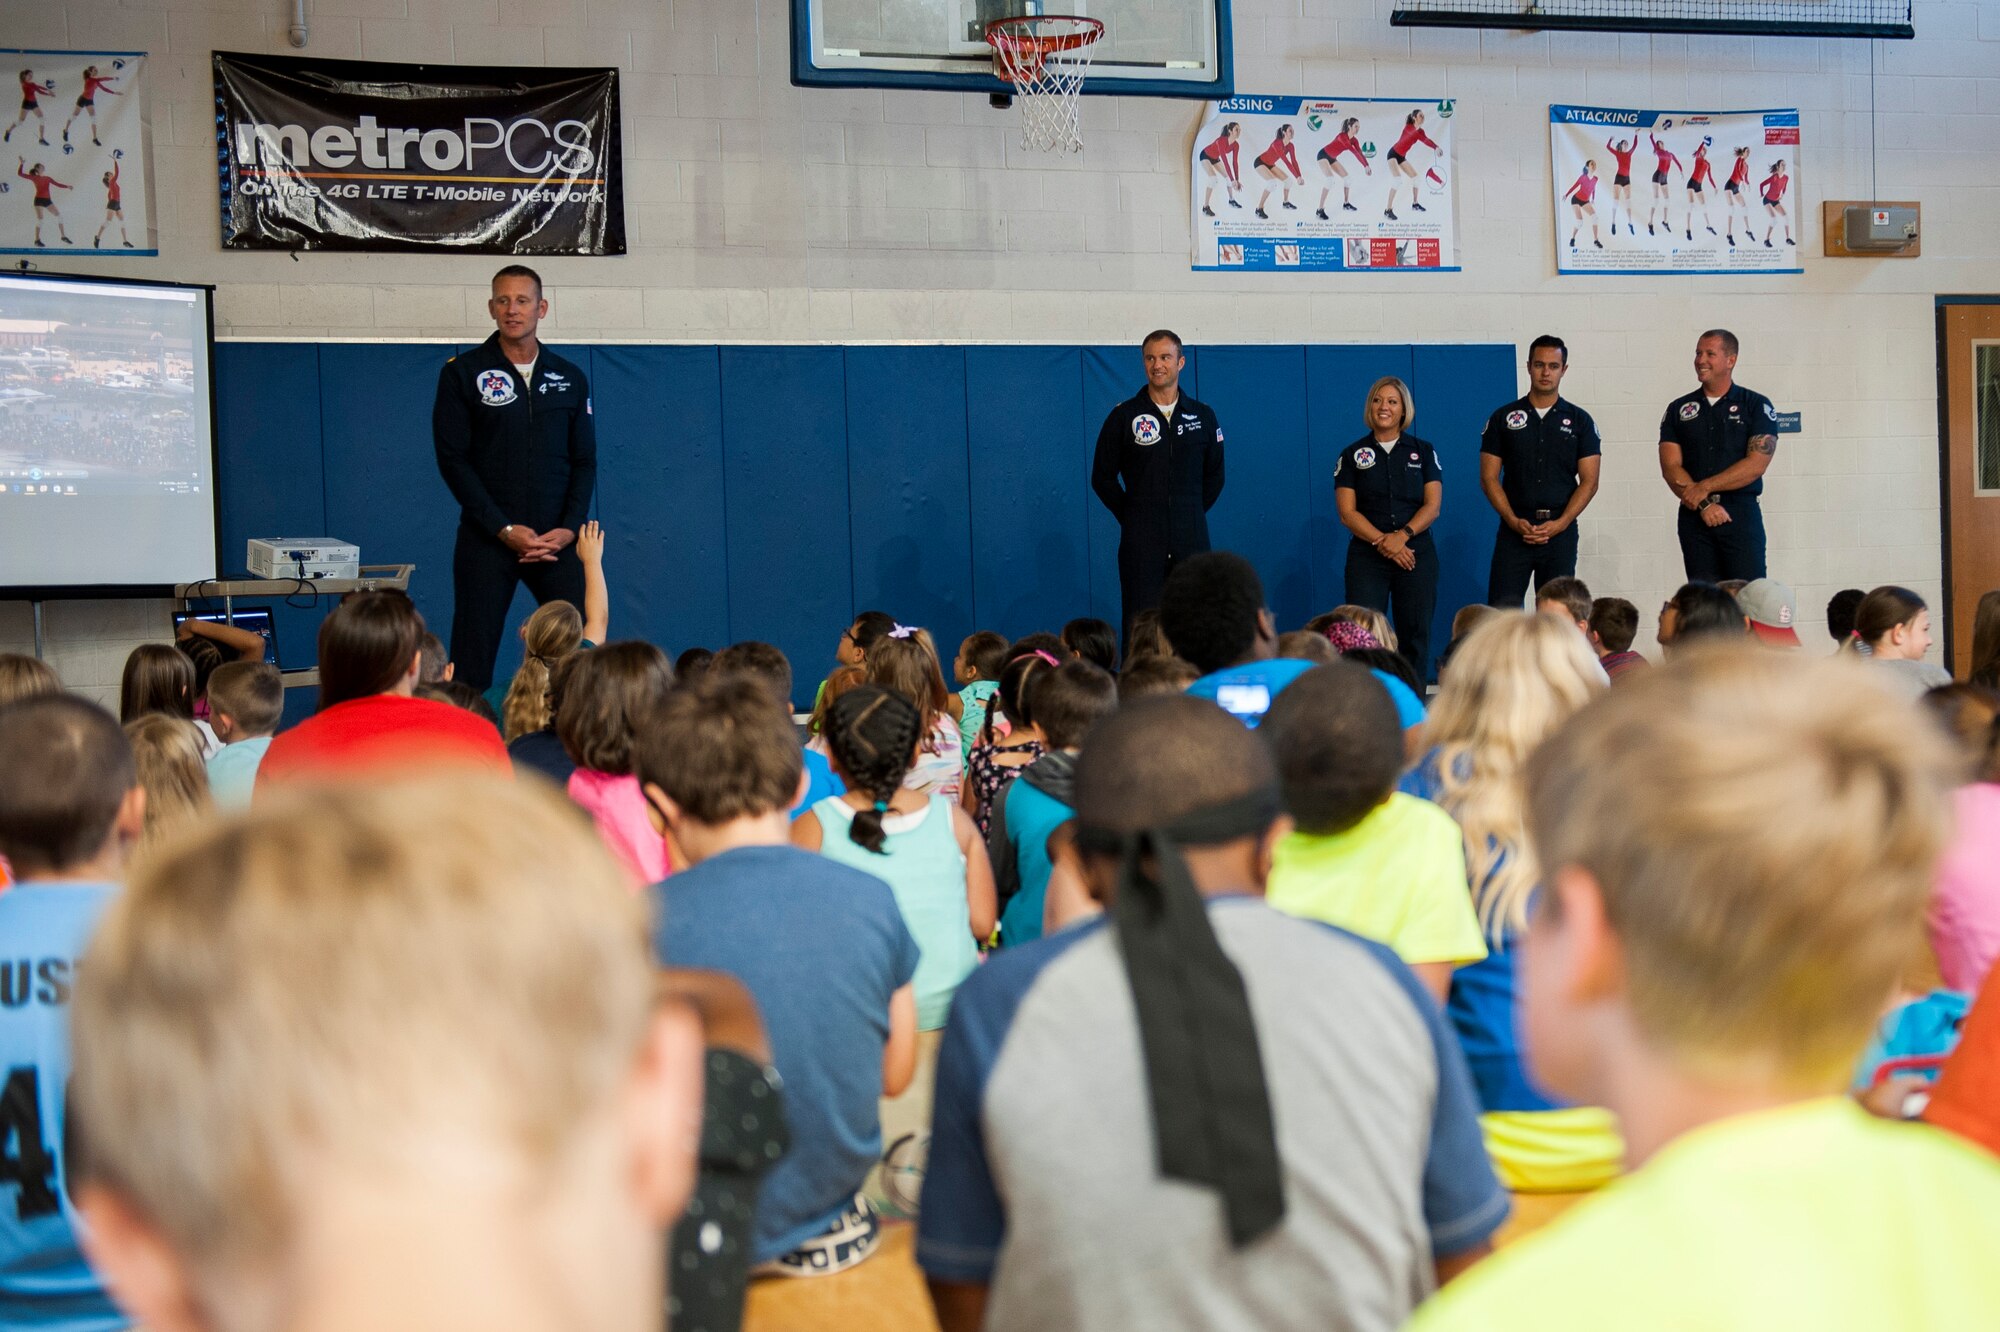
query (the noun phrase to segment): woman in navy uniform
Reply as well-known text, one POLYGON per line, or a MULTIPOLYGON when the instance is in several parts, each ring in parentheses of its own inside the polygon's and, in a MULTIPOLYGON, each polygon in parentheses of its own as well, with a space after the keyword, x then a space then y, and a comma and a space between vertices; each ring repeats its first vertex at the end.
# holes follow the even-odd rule
POLYGON ((1429 529, 1438 519, 1442 504, 1442 471, 1433 445, 1406 432, 1414 416, 1414 401, 1407 384, 1389 375, 1371 385, 1363 415, 1369 432, 1342 451, 1334 472, 1339 519, 1353 535, 1345 562, 1346 600, 1389 613, 1395 626, 1401 652, 1413 665, 1420 679, 1428 680, 1428 643, 1439 578, 1438 556, 1429 529))

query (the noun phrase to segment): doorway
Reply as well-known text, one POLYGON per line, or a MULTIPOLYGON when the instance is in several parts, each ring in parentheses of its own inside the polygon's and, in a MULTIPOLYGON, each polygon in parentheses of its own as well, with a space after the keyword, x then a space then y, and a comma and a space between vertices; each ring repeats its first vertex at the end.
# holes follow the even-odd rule
POLYGON ((1955 676, 1963 678, 1971 668, 1975 609, 1983 593, 2000 587, 2000 296, 1939 296, 1937 318, 1940 391, 1940 473, 1944 545, 1945 660, 1955 676))

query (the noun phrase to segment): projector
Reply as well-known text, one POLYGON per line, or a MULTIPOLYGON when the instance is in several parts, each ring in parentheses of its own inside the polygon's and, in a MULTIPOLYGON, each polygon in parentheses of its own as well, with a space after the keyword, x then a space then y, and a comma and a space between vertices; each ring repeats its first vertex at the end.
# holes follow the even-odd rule
POLYGON ((331 579, 355 580, 360 577, 359 550, 355 545, 326 537, 296 538, 251 538, 248 543, 247 565, 250 572, 259 578, 312 580, 331 579))

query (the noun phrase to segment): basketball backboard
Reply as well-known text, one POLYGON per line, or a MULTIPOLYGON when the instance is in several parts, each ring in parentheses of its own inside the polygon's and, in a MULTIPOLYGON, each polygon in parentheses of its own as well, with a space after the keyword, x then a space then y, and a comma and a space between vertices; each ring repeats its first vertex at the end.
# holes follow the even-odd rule
POLYGON ((1106 25, 1082 92, 1088 95, 1134 95, 1221 99, 1234 92, 1228 0, 793 0, 792 81, 799 86, 896 87, 993 94, 1011 93, 1011 87, 996 77, 984 30, 994 20, 1039 13, 1084 15, 1106 25))

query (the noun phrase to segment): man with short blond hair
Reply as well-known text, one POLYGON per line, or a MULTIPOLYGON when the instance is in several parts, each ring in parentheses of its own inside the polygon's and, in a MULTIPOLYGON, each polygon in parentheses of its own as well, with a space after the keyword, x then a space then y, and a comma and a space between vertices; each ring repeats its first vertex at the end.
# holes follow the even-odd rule
POLYGON ((596 479, 596 439, 588 379, 580 366, 540 344, 537 328, 550 309, 536 271, 512 263, 494 275, 487 309, 497 328, 481 345, 448 361, 440 371, 432 421, 437 467, 462 510, 453 559, 454 606, 449 659, 455 665, 454 678, 484 691, 489 685, 515 587, 524 581, 539 604, 558 599, 585 605, 585 576, 575 545, 577 531, 588 516, 596 479))

